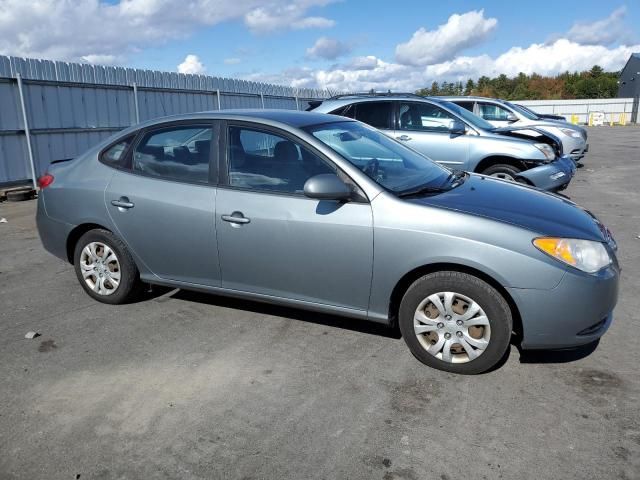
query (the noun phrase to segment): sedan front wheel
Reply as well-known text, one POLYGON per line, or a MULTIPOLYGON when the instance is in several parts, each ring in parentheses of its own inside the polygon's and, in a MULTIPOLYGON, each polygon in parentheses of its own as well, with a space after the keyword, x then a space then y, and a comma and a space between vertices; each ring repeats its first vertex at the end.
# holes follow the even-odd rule
POLYGON ((490 285, 477 277, 462 272, 437 272, 425 276, 415 281, 407 291, 400 305, 399 326, 405 341, 416 358, 427 365, 443 370, 465 374, 474 374, 481 373, 493 367, 503 358, 509 345, 512 328, 512 319, 510 307, 500 293, 490 285))

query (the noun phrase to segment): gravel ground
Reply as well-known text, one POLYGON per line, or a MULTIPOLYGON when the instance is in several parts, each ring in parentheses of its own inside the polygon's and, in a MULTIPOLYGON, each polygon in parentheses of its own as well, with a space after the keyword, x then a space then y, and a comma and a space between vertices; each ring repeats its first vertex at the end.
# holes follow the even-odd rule
POLYGON ((520 353, 514 346, 504 365, 490 373, 473 377, 457 376, 427 368, 413 358, 397 333, 373 324, 181 291, 160 291, 144 302, 115 308, 92 301, 79 287, 71 267, 43 251, 34 225, 35 201, 0 205, 0 216, 8 219, 0 229, 0 479, 209 479, 213 478, 272 479, 457 479, 461 478, 622 479, 640 478, 640 351, 635 327, 640 326, 640 197, 637 183, 640 172, 640 128, 590 128, 591 151, 566 194, 598 215, 615 232, 624 276, 614 323, 595 350, 576 353, 520 353), (23 335, 34 329, 43 335, 30 341, 23 335))

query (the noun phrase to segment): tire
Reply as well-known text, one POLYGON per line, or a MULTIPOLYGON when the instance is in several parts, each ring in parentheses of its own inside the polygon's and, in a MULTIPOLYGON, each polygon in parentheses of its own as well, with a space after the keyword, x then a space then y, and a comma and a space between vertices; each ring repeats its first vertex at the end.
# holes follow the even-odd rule
POLYGON ((403 337, 411 352, 420 362, 437 369, 460 374, 478 374, 486 371, 497 365, 505 355, 510 344, 513 322, 510 307, 500 293, 486 282, 474 276, 462 272, 443 271, 429 274, 418 279, 407 290, 400 304, 399 317, 399 327, 403 337), (445 310, 453 313, 446 317, 428 297, 434 298, 435 294, 440 294, 440 305, 445 310), (459 311, 447 310, 445 306, 448 294, 453 294, 452 308, 459 311), (448 342, 451 359, 444 357, 448 342), (469 312, 469 307, 474 311, 476 306, 480 308, 477 313, 469 312), (466 348, 460 343, 456 341, 466 342, 466 348), (458 319, 463 322, 461 326, 457 323, 458 319), (418 313, 419 307, 424 315, 418 313), (426 348, 433 349, 431 354, 426 348), (422 321, 415 320, 418 316, 422 321))
POLYGON ((6 191, 6 197, 7 201, 12 202, 17 202, 29 200, 34 199, 36 192, 32 187, 27 189, 22 189, 10 190, 6 191))
POLYGON ((120 304, 129 303, 139 298, 143 290, 143 285, 139 278, 139 272, 132 257, 124 243, 111 232, 103 229, 94 229, 82 235, 75 245, 74 254, 74 266, 78 280, 88 295, 100 302, 110 304, 120 304), (108 262, 112 259, 109 249, 115 254, 115 261, 108 262), (106 258, 106 262, 102 263, 98 260, 106 258), (116 273, 120 273, 117 279, 116 286, 116 273), (94 250, 95 255, 92 255, 92 246, 94 250), (89 275, 87 280, 84 275, 89 275))
POLYGON ((503 179, 511 181, 518 182, 517 176, 522 170, 517 167, 511 165, 505 164, 497 164, 491 166, 487 168, 481 173, 485 175, 503 179))

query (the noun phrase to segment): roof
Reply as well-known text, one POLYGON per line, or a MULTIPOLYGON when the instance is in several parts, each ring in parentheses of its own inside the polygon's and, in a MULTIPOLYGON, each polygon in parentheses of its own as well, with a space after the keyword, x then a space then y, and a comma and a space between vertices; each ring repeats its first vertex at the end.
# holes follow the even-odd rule
POLYGON ((483 101, 490 101, 502 103, 505 100, 495 98, 478 96, 441 96, 435 97, 445 101, 460 100, 483 101))
POLYGON ((417 102, 423 101, 429 103, 441 103, 444 101, 442 97, 427 97, 414 94, 404 94, 399 93, 395 94, 359 94, 343 95, 330 98, 318 103, 318 105, 310 105, 313 107, 312 112, 321 111, 332 111, 343 106, 356 103, 395 101, 401 100, 417 102))
POLYGON ((230 109, 228 110, 217 110, 175 115, 158 118, 152 120, 135 126, 135 128, 173 121, 187 120, 208 119, 244 120, 249 121, 258 119, 267 121, 269 123, 276 123, 285 125, 296 128, 337 121, 350 121, 345 118, 321 113, 278 109, 230 109))

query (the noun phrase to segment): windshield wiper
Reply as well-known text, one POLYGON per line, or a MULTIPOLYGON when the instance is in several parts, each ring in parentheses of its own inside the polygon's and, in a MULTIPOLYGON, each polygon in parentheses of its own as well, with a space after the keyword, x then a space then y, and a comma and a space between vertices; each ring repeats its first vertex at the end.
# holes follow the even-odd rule
POLYGON ((438 187, 423 186, 416 189, 404 191, 396 194, 402 198, 413 196, 430 193, 441 193, 450 189, 448 188, 438 187))
POLYGON ((450 188, 453 188, 461 184, 465 181, 467 174, 465 171, 455 169, 451 172, 443 184, 443 185, 451 181, 452 181, 450 188))
POLYGON ((467 173, 461 170, 453 170, 442 183, 441 185, 436 187, 430 186, 423 186, 410 190, 403 191, 397 194, 400 198, 432 193, 441 193, 452 189, 463 183, 467 173))

